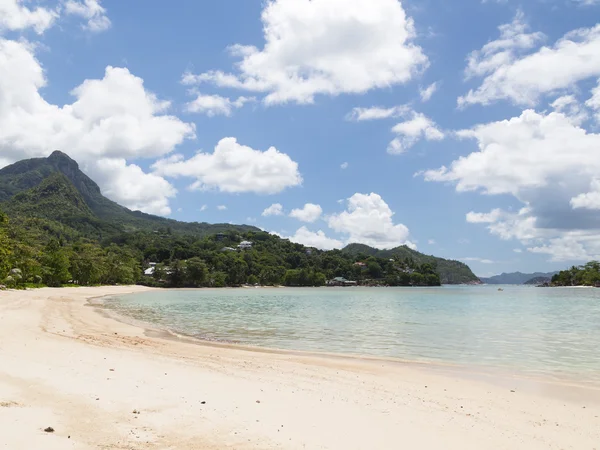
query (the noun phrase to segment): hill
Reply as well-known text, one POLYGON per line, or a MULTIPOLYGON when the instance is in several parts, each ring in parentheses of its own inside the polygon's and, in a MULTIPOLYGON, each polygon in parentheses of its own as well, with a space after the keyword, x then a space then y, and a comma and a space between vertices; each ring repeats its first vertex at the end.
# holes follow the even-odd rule
POLYGON ((129 210, 104 197, 96 183, 83 173, 76 162, 58 150, 49 157, 24 160, 0 170, 0 281, 16 287, 29 283, 43 283, 54 286, 68 282, 81 285, 141 283, 164 286, 237 286, 245 283, 282 284, 293 286, 318 286, 335 277, 342 277, 367 285, 411 286, 433 286, 448 283, 473 282, 477 279, 465 264, 424 255, 405 247, 384 251, 356 244, 337 250, 327 252, 311 249, 245 225, 186 223, 129 210), (148 269, 151 277, 141 276, 148 269), (242 240, 253 243, 242 245, 242 240))
POLYGON ((389 259, 394 258, 402 260, 411 260, 418 264, 430 264, 434 266, 441 279, 442 284, 453 284, 476 283, 480 280, 474 275, 469 266, 461 262, 453 260, 449 260, 433 256, 427 255, 411 249, 406 246, 402 246, 388 250, 381 250, 362 244, 351 244, 342 249, 342 253, 363 258, 370 256, 389 259))
POLYGON ((481 282, 488 284, 507 284, 518 285, 526 283, 534 278, 550 278, 558 272, 544 273, 537 272, 535 273, 527 273, 515 272, 513 273, 502 273, 502 274, 487 278, 481 278, 481 282))
POLYGON ((104 197, 98 185, 80 170, 78 163, 62 152, 56 150, 49 157, 24 160, 0 169, 0 207, 10 214, 16 211, 15 203, 27 202, 26 208, 32 213, 53 219, 61 218, 65 213, 62 208, 45 211, 34 201, 28 201, 36 198, 32 191, 28 197, 21 197, 18 202, 9 202, 16 196, 46 183, 45 189, 49 188, 48 184, 63 184, 63 188, 55 187, 59 190, 64 188, 64 180, 60 181, 56 174, 61 174, 78 194, 78 202, 81 198, 97 222, 98 232, 110 230, 133 231, 155 231, 160 228, 169 229, 174 232, 196 235, 205 235, 233 230, 243 232, 260 230, 256 227, 243 225, 236 226, 227 224, 187 223, 130 210, 104 197), (53 217, 54 212, 61 217, 53 217))
POLYGON ((551 280, 551 278, 547 277, 535 277, 531 279, 522 284, 527 285, 533 285, 537 286, 539 285, 550 284, 551 280))

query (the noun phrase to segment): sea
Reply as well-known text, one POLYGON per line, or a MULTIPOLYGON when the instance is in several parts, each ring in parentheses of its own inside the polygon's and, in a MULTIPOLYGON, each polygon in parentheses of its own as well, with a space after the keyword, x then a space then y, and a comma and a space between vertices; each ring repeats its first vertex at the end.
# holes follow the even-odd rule
POLYGON ((105 298, 104 307, 124 316, 176 333, 200 339, 268 348, 389 358, 408 361, 449 365, 600 385, 600 288, 540 288, 525 286, 491 286, 446 286, 435 288, 264 288, 164 290, 105 298))

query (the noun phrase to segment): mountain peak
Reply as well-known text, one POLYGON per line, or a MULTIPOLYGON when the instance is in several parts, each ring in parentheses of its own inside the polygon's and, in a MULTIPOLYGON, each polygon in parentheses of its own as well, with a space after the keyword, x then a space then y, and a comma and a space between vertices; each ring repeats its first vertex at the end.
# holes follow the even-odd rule
POLYGON ((63 151, 56 150, 48 157, 48 161, 49 161, 55 164, 66 165, 71 166, 78 169, 79 167, 77 162, 71 158, 65 153, 61 152, 63 151))

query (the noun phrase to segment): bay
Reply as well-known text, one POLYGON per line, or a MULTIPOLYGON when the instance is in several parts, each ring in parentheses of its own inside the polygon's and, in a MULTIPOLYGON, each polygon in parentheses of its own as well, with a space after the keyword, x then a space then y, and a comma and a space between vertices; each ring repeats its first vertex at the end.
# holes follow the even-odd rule
POLYGON ((105 307, 154 326, 201 339, 272 348, 372 356, 500 370, 506 372, 585 382, 600 383, 600 289, 564 288, 541 288, 516 286, 481 286, 445 286, 438 288, 253 288, 229 289, 163 290, 106 299, 105 307))

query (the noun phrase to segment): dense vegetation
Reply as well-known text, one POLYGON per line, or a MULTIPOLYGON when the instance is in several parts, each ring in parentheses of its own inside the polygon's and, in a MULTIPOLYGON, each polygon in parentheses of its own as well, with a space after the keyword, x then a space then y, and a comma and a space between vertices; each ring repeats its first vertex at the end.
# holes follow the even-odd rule
POLYGON ((551 282, 551 286, 596 286, 600 287, 600 262, 596 261, 592 261, 582 266, 574 266, 567 270, 562 271, 552 277, 551 282))
POLYGON ((410 260, 417 264, 428 264, 435 267, 438 274, 440 275, 441 283, 446 284, 453 284, 476 283, 480 281, 467 265, 458 261, 444 259, 420 253, 405 246, 401 246, 390 250, 381 250, 362 244, 350 244, 342 250, 342 253, 353 256, 359 256, 361 260, 365 256, 372 256, 385 259, 392 258, 402 260, 410 260))
POLYGON ((321 286, 334 277, 341 277, 370 285, 438 285, 442 282, 464 282, 477 280, 465 264, 424 255, 405 247, 383 251, 360 245, 350 245, 346 249, 325 252, 307 248, 261 231, 255 227, 218 224, 183 223, 128 210, 103 197, 97 185, 80 171, 76 163, 58 151, 49 157, 24 161, 0 170, 0 211, 0 248, 0 282, 12 287, 21 287, 31 284, 58 286, 68 283, 79 285, 140 283, 168 287, 235 286, 250 284, 300 286, 321 286), (252 248, 238 249, 239 243, 245 240, 253 242, 252 248), (153 269, 151 276, 143 274, 149 268, 153 269))

